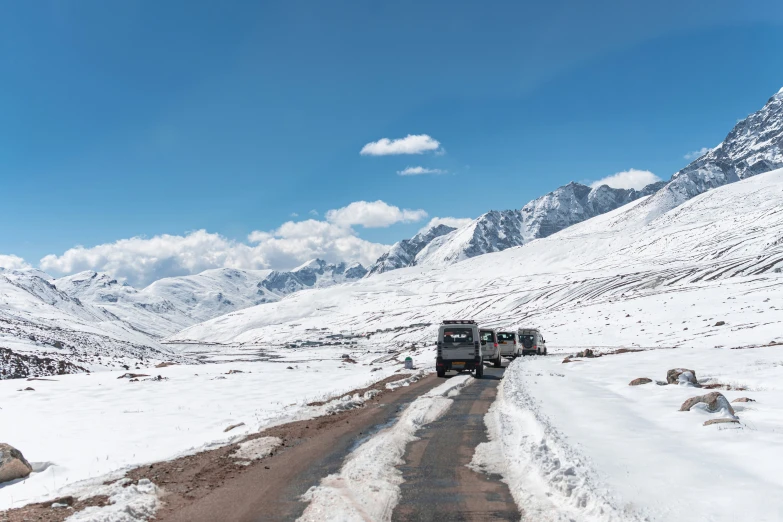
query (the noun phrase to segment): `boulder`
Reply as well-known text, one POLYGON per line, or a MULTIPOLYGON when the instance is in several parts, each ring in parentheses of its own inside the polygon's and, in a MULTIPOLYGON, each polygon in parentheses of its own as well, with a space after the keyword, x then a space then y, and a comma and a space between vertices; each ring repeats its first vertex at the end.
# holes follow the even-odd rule
POLYGON ((726 324, 724 321, 717 321, 714 326, 722 326, 726 324))
POLYGON ((706 404, 708 411, 713 413, 725 409, 733 416, 735 415, 734 409, 724 395, 718 392, 710 392, 710 393, 700 396, 693 397, 685 401, 681 406, 680 411, 690 411, 691 408, 697 404, 702 403, 706 404))
POLYGON ((636 378, 629 383, 629 386, 636 386, 645 384, 653 382, 652 381, 652 380, 648 378, 636 378))
POLYGON ((19 450, 5 443, 0 443, 0 483, 27 477, 32 471, 32 467, 19 450))
POLYGON ((685 381, 689 382, 695 386, 698 386, 698 382, 696 376, 696 371, 684 368, 676 368, 668 371, 667 374, 667 380, 666 378, 668 384, 679 384, 682 382, 680 376, 684 373, 688 372, 690 375, 685 377, 685 381))
POLYGON ((756 402, 755 400, 747 397, 740 397, 730 402, 735 403, 739 403, 756 402))

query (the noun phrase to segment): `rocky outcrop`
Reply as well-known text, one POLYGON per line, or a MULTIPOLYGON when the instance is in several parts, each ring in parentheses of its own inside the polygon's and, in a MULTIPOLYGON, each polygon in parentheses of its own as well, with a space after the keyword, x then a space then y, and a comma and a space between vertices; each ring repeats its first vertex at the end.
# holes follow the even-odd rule
POLYGON ((731 416, 735 416, 735 411, 724 395, 718 392, 710 392, 710 393, 700 396, 693 397, 686 400, 681 406, 680 411, 689 411, 694 406, 701 403, 705 404, 707 411, 714 413, 723 410, 727 411, 731 416))
POLYGON ((629 386, 636 386, 651 383, 652 381, 651 379, 647 378, 636 378, 629 383, 629 386))
POLYGON ((20 451, 8 444, 4 443, 0 443, 0 483, 6 482, 27 477, 33 471, 31 466, 20 451))
POLYGON ((677 368, 667 371, 667 384, 676 384, 691 385, 696 387, 700 386, 697 380, 695 371, 693 370, 682 368, 677 368))

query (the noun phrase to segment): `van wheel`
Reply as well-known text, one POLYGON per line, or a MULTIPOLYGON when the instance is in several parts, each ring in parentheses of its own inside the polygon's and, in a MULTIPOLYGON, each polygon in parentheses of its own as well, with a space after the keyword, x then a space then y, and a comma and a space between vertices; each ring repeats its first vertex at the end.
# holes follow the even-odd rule
POLYGON ((441 369, 437 369, 437 377, 440 378, 444 378, 445 376, 445 370, 441 369))
POLYGON ((493 365, 495 368, 499 368, 502 367, 502 360, 500 355, 498 355, 498 357, 493 361, 493 365))
POLYGON ((548 355, 548 352, 546 348, 544 350, 544 355, 548 355))
POLYGON ((536 353, 537 355, 541 355, 541 353, 542 353, 540 348, 538 348, 536 353))
POLYGON ((475 378, 482 378, 483 376, 483 372, 484 368, 482 363, 481 365, 477 366, 475 370, 475 378))

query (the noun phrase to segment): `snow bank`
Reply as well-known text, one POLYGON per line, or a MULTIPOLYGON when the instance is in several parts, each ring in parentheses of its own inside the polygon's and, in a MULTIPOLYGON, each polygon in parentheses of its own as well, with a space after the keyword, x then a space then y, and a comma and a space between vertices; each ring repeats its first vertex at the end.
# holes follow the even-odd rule
POLYGON ((517 359, 507 370, 497 400, 486 417, 491 443, 479 447, 473 463, 477 468, 502 474, 519 505, 536 520, 630 521, 648 518, 652 520, 783 521, 783 479, 779 471, 783 461, 783 347, 774 346, 749 349, 686 348, 617 354, 564 365, 556 358, 517 359), (627 385, 632 379, 643 376, 663 381, 668 369, 680 367, 694 368, 701 383, 731 385, 732 390, 720 389, 730 402, 742 396, 757 400, 751 403, 733 403, 740 424, 702 425, 707 420, 727 417, 725 412, 695 408, 684 413, 678 410, 685 400, 706 391, 674 385, 627 385))
POLYGON ((401 463, 407 444, 415 439, 415 433, 423 426, 439 418, 454 403, 449 397, 458 393, 465 386, 472 382, 470 375, 460 375, 450 379, 414 401, 406 408, 393 426, 378 433, 365 442, 347 457, 340 471, 321 480, 320 484, 310 489, 302 499, 310 503, 299 520, 305 522, 341 521, 388 521, 399 499, 402 473, 394 467, 401 463))
POLYGON ((137 484, 132 484, 129 479, 121 479, 111 484, 100 487, 92 491, 90 495, 81 497, 80 500, 99 495, 109 496, 109 505, 101 507, 91 506, 68 517, 65 522, 144 522, 153 517, 159 506, 159 490, 149 479, 140 479, 137 484))

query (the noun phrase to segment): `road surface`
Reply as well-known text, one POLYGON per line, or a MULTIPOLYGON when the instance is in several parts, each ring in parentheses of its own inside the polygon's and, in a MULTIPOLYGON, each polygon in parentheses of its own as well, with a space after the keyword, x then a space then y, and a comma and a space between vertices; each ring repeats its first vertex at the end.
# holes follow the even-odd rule
MULTIPOLYGON (((162 485, 167 492, 156 518, 158 522, 242 521, 295 521, 308 505, 299 499, 310 487, 318 484, 322 478, 339 470, 346 456, 371 435, 393 423, 407 404, 444 381, 431 375, 407 387, 384 393, 360 409, 271 428, 260 434, 281 437, 286 443, 275 454, 245 468, 232 465, 229 456, 232 448, 225 448, 155 465, 153 481, 162 485)), ((420 439, 408 445, 401 470, 405 481, 401 486, 401 499, 393 514, 394 521, 483 520, 520 520, 520 515, 506 486, 499 478, 472 471, 467 466, 478 443, 487 441, 483 417, 494 398, 504 370, 487 367, 483 378, 464 388, 445 415, 418 432, 420 439)), ((140 469, 138 475, 149 477, 153 470, 140 469)))

